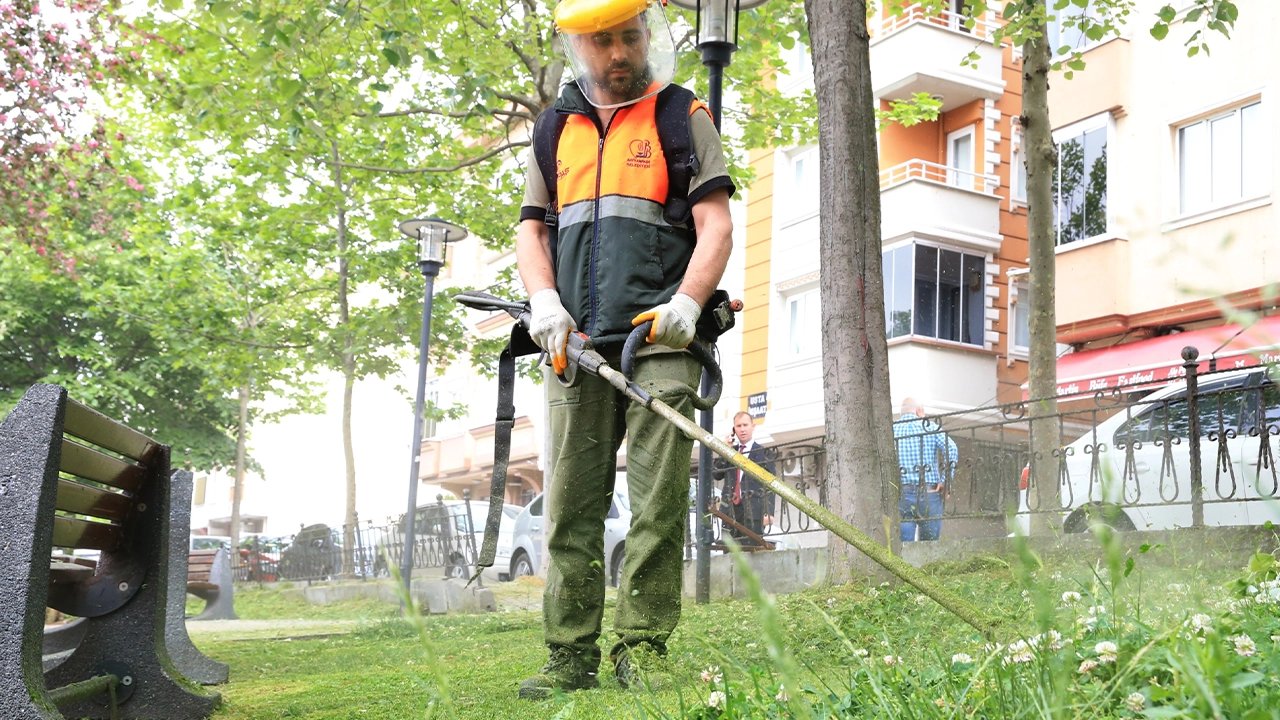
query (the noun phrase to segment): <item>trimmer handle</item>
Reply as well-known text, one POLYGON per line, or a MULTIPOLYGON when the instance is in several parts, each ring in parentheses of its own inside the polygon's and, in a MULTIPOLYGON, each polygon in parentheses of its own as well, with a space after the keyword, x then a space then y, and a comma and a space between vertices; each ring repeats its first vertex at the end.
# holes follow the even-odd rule
MULTIPOLYGON (((714 356, 714 352, 706 342, 696 337, 686 349, 691 353, 707 373, 710 383, 707 396, 700 396, 697 391, 691 389, 690 394, 694 406, 700 410, 709 410, 719 401, 723 388, 723 380, 722 373, 714 356)), ((633 380, 637 351, 646 344, 653 321, 645 321, 634 328, 624 344, 621 359, 621 371, 628 380, 633 380)))

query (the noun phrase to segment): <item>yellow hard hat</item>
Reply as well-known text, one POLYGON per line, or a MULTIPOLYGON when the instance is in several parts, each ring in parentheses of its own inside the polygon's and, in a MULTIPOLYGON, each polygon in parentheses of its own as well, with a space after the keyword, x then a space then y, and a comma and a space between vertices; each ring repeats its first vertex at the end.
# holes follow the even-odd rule
POLYGON ((557 6, 554 12, 554 21, 559 31, 570 34, 582 34, 594 32, 617 25, 640 14, 650 5, 653 0, 562 0, 557 6))

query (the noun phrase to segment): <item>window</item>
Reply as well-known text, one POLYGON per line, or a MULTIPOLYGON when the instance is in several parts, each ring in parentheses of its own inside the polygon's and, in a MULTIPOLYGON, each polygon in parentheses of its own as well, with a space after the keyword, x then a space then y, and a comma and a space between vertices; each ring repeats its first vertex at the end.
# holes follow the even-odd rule
POLYGON ((984 345, 985 309, 985 260, 982 256, 921 244, 909 244, 884 252, 882 256, 886 312, 886 335, 891 338, 907 335, 914 335, 977 345, 984 345))
POLYGON ((791 186, 789 215, 793 218, 816 212, 818 207, 819 173, 819 153, 816 147, 797 151, 791 155, 791 186))
POLYGON ((789 295, 786 299, 787 336, 786 353, 792 359, 814 357, 818 355, 820 348, 820 310, 819 293, 815 287, 789 295))
MULTIPOLYGON (((1099 12, 1088 3, 1084 3, 1084 8, 1073 2, 1060 9, 1051 9, 1047 24, 1048 42, 1051 53, 1055 56, 1061 56, 1076 52, 1081 52, 1104 40, 1102 29, 1097 24, 1099 12)), ((1048 3, 1051 8, 1054 3, 1048 3)))
POLYGON ((1011 186, 1010 190, 1011 200, 1025 205, 1027 201, 1027 177, 1026 160, 1025 137, 1020 128, 1014 128, 1013 133, 1014 150, 1012 159, 1011 178, 1011 186))
POLYGON ((1270 168, 1266 163, 1270 155, 1269 140, 1262 118, 1261 103, 1255 102, 1178 128, 1177 135, 1180 211, 1186 215, 1264 195, 1269 191, 1267 177, 1270 168))
POLYGON ((965 189, 981 190, 981 187, 975 187, 974 160, 974 130, 971 126, 948 134, 947 142, 947 163, 948 169, 947 184, 965 189))
POLYGON ((1058 157, 1053 183, 1056 244, 1060 245, 1100 236, 1107 231, 1107 152, 1109 115, 1104 114, 1053 133, 1058 157))
POLYGON ((1010 289, 1012 296, 1012 303, 1010 339, 1010 354, 1029 355, 1030 341, 1029 322, 1031 311, 1031 301, 1029 284, 1025 279, 1011 280, 1010 289))

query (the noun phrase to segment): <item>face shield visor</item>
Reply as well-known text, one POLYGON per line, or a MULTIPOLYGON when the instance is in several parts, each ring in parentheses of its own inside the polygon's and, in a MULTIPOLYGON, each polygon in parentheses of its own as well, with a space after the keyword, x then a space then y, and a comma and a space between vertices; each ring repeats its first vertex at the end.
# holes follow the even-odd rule
POLYGON ((672 82, 675 66, 674 38, 660 6, 655 0, 562 0, 555 10, 556 29, 578 85, 587 100, 596 108, 614 108, 632 104, 656 94, 672 82))

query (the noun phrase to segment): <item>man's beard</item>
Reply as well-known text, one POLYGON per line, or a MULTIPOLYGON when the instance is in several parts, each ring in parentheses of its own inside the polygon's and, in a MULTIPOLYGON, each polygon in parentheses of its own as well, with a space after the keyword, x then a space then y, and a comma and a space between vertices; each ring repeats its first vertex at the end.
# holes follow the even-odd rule
POLYGON ((647 63, 638 71, 632 64, 611 65, 606 71, 603 80, 595 83, 608 98, 611 102, 624 102, 636 100, 643 96, 651 83, 651 73, 647 63), (619 70, 626 70, 627 74, 622 77, 613 77, 613 73, 619 70))

